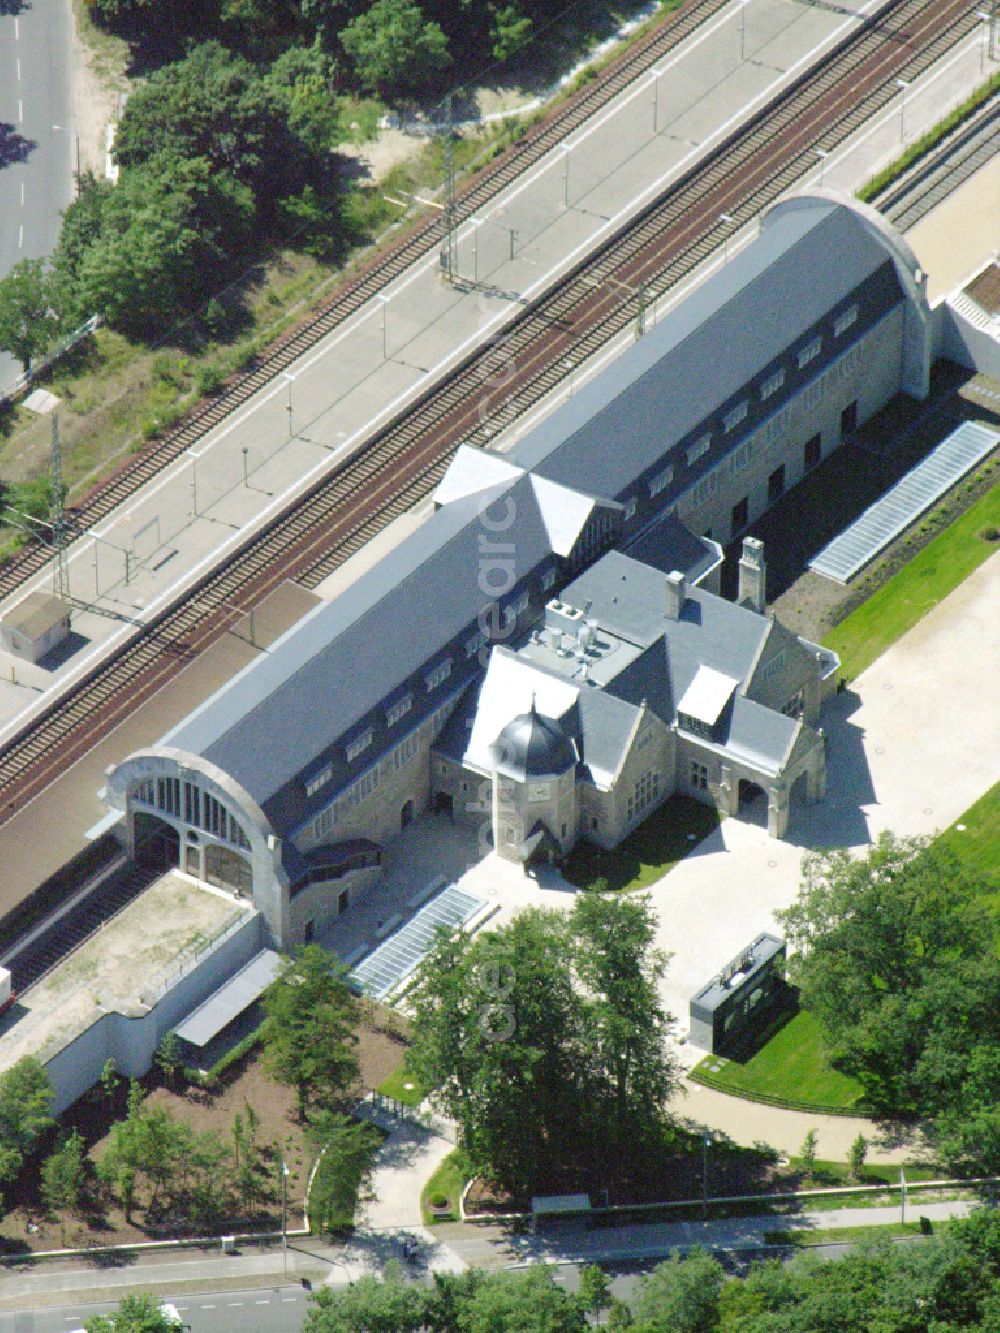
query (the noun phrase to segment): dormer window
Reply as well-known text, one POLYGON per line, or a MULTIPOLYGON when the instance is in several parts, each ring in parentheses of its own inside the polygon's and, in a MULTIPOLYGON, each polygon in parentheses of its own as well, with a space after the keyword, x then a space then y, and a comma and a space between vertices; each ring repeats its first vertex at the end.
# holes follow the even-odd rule
POLYGON ((767 378, 763 383, 761 387, 761 400, 765 401, 779 391, 783 386, 785 379, 785 372, 783 368, 780 368, 767 378))
POLYGON ((348 762, 352 762, 362 753, 371 746, 373 739, 373 732, 372 728, 367 728, 346 745, 346 757, 348 762))
POLYGON ((392 704, 387 711, 386 718, 388 726, 393 726, 399 722, 410 710, 412 706, 412 693, 408 692, 392 704))
POLYGON ((748 403, 746 399, 737 404, 728 412, 724 415, 723 420, 724 429, 726 433, 730 433, 747 417, 748 411, 748 403))
POLYGON ((649 483, 649 491, 650 497, 654 497, 662 492, 670 484, 673 479, 674 470, 672 466, 667 466, 652 478, 649 483))
POLYGON ((711 434, 706 434, 689 446, 686 453, 687 462, 689 466, 706 453, 707 453, 711 445, 711 434))
POLYGON ((331 763, 327 763, 320 769, 305 779, 305 788, 307 797, 312 797, 318 792, 331 780, 333 773, 333 767, 331 763))
POLYGON ((425 677, 426 684, 428 691, 432 691, 441 685, 450 676, 452 664, 450 658, 446 658, 433 668, 425 677))
POLYGON ((822 341, 820 337, 816 336, 799 351, 797 361, 799 369, 803 368, 817 357, 819 356, 822 348, 822 341))
POLYGON ((855 303, 848 307, 835 318, 834 325, 834 333, 838 338, 857 322, 859 315, 859 306, 855 303))

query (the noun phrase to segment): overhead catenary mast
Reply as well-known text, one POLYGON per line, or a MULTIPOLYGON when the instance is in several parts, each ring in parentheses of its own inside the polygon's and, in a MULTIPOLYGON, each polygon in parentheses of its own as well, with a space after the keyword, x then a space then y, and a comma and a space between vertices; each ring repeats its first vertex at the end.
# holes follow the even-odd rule
POLYGON ((56 597, 65 600, 69 599, 69 582, 66 555, 67 530, 64 505, 65 494, 61 469, 61 452, 57 414, 52 416, 50 521, 52 534, 53 558, 53 590, 56 597))
POLYGON ((444 203, 441 216, 442 222, 442 239, 440 257, 440 272, 444 281, 451 282, 455 278, 457 270, 457 212, 455 198, 454 130, 452 97, 449 93, 444 100, 445 126, 443 141, 444 203))

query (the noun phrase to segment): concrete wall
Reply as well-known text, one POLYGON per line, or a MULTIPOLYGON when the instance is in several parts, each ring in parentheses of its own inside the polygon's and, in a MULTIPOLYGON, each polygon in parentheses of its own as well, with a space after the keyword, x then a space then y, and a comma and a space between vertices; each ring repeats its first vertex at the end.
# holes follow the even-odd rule
POLYGON ((933 331, 935 356, 949 359, 973 371, 1000 379, 1000 338, 985 327, 978 326, 974 320, 979 311, 969 302, 972 309, 968 314, 946 302, 941 302, 933 311, 933 331))
POLYGON ((299 891, 290 899, 286 949, 305 942, 305 925, 310 920, 318 933, 340 915, 339 902, 341 893, 347 892, 348 908, 382 883, 384 873, 383 866, 376 865, 350 871, 336 879, 311 885, 299 891))
POLYGON ((131 1015, 108 1011, 78 1037, 44 1063, 55 1090, 54 1112, 61 1113, 97 1082, 106 1061, 111 1058, 119 1072, 128 1077, 139 1077, 151 1068, 156 1050, 164 1035, 176 1026, 263 947, 265 930, 264 920, 258 912, 248 912, 245 924, 205 956, 146 1014, 137 1010, 131 1015))

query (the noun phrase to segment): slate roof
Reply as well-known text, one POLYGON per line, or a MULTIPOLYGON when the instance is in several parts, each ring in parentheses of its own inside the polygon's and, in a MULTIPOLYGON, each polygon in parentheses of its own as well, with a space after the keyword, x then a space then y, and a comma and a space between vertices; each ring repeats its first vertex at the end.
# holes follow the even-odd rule
POLYGON ((617 498, 672 445, 696 429, 714 411, 733 398, 853 290, 889 261, 888 251, 848 208, 832 201, 827 205, 772 216, 754 244, 743 249, 715 276, 697 288, 664 319, 517 443, 508 457, 537 474, 593 494, 617 498))
POLYGON ((529 480, 524 478, 442 507, 331 603, 319 605, 169 733, 160 742, 208 759, 236 779, 261 806, 406 680, 473 622, 490 598, 479 589, 479 513, 485 498, 492 502, 509 493, 517 508, 517 541, 512 543, 515 576, 522 579, 551 553, 549 537, 529 480))

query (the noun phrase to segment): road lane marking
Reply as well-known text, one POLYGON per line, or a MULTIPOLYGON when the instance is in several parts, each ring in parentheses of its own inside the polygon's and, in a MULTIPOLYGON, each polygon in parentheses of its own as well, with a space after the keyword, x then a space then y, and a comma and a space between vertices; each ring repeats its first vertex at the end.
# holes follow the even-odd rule
POLYGON ((20 189, 20 202, 23 207, 25 200, 25 189, 24 182, 21 182, 20 189))
POLYGON ((17 57, 16 62, 17 74, 17 78, 19 82, 21 79, 21 65, 19 57, 17 57))
POLYGON ((23 224, 19 224, 19 236, 18 249, 23 248, 23 233, 24 231, 23 224))
POLYGON ((23 101, 19 97, 18 102, 18 119, 19 123, 23 123, 23 101))

